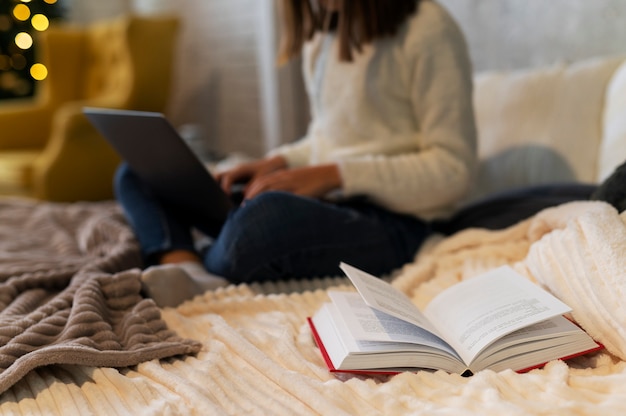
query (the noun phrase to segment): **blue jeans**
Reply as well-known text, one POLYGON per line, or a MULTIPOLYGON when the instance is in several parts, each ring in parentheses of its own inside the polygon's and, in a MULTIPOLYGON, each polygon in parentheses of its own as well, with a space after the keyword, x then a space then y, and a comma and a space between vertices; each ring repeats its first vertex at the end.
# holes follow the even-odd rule
MULTIPOLYGON (((412 260, 419 247, 431 232, 430 225, 414 217, 393 213, 359 199, 336 203, 332 203, 281 192, 266 192, 233 209, 217 235, 212 235, 210 230, 198 229, 213 239, 201 256, 208 271, 226 278, 235 283, 255 281, 282 280, 294 278, 309 278, 341 274, 338 264, 343 261, 376 275, 386 274, 412 260)), ((123 164, 117 171, 115 181, 116 196, 138 240, 147 263, 153 263, 159 254, 176 249, 196 251, 191 229, 197 227, 198 220, 189 217, 188 213, 171 209, 161 203, 127 165, 123 164)))

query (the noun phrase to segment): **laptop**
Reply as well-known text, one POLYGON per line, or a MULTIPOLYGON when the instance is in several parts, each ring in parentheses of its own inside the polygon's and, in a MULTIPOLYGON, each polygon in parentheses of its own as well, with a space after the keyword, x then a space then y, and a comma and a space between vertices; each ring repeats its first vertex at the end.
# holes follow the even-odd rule
POLYGON ((221 227, 234 203, 223 190, 204 165, 161 112, 153 112, 85 107, 83 112, 89 120, 137 175, 151 188, 154 193, 164 204, 189 213, 195 219, 205 219, 204 223, 197 226, 216 231, 221 227))

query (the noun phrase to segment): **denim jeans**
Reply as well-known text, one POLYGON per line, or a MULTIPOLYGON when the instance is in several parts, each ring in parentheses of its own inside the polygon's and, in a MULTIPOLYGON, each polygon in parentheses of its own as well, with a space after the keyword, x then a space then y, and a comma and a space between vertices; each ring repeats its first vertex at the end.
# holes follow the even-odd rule
MULTIPOLYGON (((412 260, 419 247, 431 232, 429 224, 411 216, 396 214, 371 204, 360 198, 336 203, 298 196, 284 192, 266 192, 233 209, 217 235, 211 235, 209 230, 198 229, 213 239, 201 255, 207 270, 237 283, 242 282, 308 278, 342 274, 338 266, 342 260, 375 275, 385 274, 412 260)), ((196 250, 192 230, 197 227, 198 219, 190 218, 188 213, 170 208, 162 204, 130 169, 124 163, 117 171, 115 181, 116 196, 138 240, 147 263, 153 262, 156 255, 173 249, 196 250)))

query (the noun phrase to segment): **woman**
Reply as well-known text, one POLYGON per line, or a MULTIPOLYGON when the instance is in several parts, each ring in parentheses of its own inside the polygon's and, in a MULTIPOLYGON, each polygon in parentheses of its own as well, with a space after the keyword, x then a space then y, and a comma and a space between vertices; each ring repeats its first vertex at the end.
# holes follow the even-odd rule
POLYGON ((266 158, 238 166, 216 176, 227 193, 234 184, 244 183, 244 202, 233 210, 206 250, 196 252, 190 229, 197 223, 184 212, 169 212, 125 165, 119 171, 115 182, 118 198, 136 234, 149 267, 142 276, 146 291, 162 306, 177 304, 197 293, 226 283, 312 277, 337 274, 340 260, 376 274, 385 274, 410 261, 431 230, 430 222, 450 215, 471 186, 476 160, 476 135, 473 115, 471 68, 464 37, 450 15, 434 1, 345 0, 309 1, 284 1, 285 35, 281 57, 284 61, 302 53, 304 77, 312 115, 306 136, 298 141, 271 151, 266 158))

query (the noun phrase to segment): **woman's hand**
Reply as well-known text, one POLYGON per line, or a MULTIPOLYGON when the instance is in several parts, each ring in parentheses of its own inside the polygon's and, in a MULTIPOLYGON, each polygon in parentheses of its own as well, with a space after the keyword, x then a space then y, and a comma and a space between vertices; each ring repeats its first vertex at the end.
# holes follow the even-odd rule
POLYGON ((331 164, 324 165, 278 170, 253 178, 249 183, 245 190, 244 195, 244 199, 250 199, 263 192, 268 191, 284 191, 303 196, 318 198, 322 197, 331 191, 341 187, 341 179, 337 165, 331 164))
POLYGON ((262 159, 250 162, 243 163, 223 172, 216 174, 216 178, 223 190, 230 195, 231 193, 232 186, 237 183, 253 183, 255 180, 268 174, 286 168, 287 164, 286 160, 280 156, 276 156, 271 158, 262 159))

